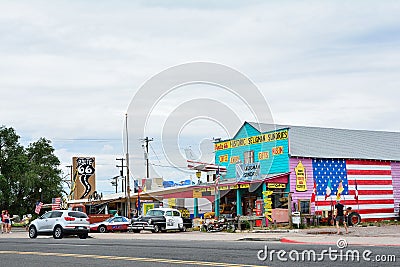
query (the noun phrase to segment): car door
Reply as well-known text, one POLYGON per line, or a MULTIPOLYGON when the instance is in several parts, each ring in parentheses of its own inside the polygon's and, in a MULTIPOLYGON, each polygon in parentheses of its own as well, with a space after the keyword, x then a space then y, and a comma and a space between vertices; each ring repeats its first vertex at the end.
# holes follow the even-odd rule
POLYGON ((51 216, 53 212, 51 211, 42 215, 37 222, 37 227, 38 232, 44 232, 49 231, 49 219, 51 216))
POLYGON ((175 216, 174 218, 173 211, 171 210, 167 210, 164 215, 166 219, 166 230, 170 230, 177 229, 177 222, 175 220, 175 216))
POLYGON ((176 224, 176 228, 174 229, 180 229, 180 227, 183 227, 183 220, 180 212, 176 210, 173 211, 174 220, 176 224))
POLYGON ((46 226, 47 231, 53 231, 54 227, 58 222, 61 218, 63 213, 60 211, 52 211, 52 213, 50 217, 49 217, 47 221, 46 226))
POLYGON ((122 229, 123 222, 122 217, 115 217, 110 223, 109 227, 111 228, 107 230, 113 231, 117 231, 122 229))

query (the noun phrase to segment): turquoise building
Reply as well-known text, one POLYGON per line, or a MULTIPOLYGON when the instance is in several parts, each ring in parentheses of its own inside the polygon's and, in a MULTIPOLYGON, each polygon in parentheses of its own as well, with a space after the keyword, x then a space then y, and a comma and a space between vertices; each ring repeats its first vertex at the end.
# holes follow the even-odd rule
POLYGON ((287 208, 287 194, 276 194, 268 196, 265 195, 265 191, 288 192, 290 187, 288 186, 289 168, 289 128, 274 129, 264 132, 259 131, 249 123, 245 122, 234 137, 228 140, 223 140, 215 143, 215 163, 220 166, 226 167, 226 174, 224 173, 219 181, 222 189, 222 194, 219 199, 220 203, 215 204, 219 206, 236 204, 237 215, 254 215, 255 211, 261 212, 257 204, 262 202, 263 208, 265 203, 270 203, 270 208, 287 208))

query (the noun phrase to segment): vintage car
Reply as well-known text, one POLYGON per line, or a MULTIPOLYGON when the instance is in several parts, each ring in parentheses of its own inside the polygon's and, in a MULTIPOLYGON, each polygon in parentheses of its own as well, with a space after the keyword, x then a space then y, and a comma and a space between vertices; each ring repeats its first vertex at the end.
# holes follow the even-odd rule
POLYGON ((116 216, 108 219, 102 222, 101 222, 90 224, 90 231, 93 232, 98 232, 103 233, 107 232, 120 231, 128 231, 131 221, 127 218, 123 216, 116 216))
POLYGON ((171 230, 182 231, 186 231, 187 228, 192 227, 192 221, 189 219, 183 219, 180 211, 176 209, 168 208, 156 208, 148 211, 145 216, 141 216, 137 218, 132 220, 131 228, 133 232, 138 233, 142 230, 149 230, 155 233, 160 232, 165 232, 171 230))

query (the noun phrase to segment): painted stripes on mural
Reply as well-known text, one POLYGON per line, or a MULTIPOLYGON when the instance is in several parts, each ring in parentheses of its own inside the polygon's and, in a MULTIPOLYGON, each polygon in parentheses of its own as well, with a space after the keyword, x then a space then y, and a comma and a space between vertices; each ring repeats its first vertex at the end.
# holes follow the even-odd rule
POLYGON ((341 179, 345 189, 342 193, 341 198, 342 203, 347 207, 351 207, 354 211, 358 211, 361 215, 362 219, 373 219, 392 218, 396 216, 394 212, 394 200, 392 180, 391 167, 390 162, 386 162, 365 160, 337 160, 315 159, 313 162, 313 171, 317 186, 316 210, 330 210, 332 205, 334 205, 336 200, 335 196, 341 179), (325 191, 329 179, 331 180, 332 192, 332 198, 330 197, 325 200, 325 191))

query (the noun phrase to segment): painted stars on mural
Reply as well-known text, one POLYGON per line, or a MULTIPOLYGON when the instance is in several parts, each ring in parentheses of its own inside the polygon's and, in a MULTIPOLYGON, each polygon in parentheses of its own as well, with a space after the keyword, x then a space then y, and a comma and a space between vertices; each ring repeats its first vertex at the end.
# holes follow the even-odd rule
POLYGON ((337 159, 313 159, 313 168, 314 176, 316 183, 317 195, 321 196, 326 194, 326 189, 330 181, 331 189, 331 195, 336 195, 339 185, 341 180, 343 185, 344 191, 340 194, 344 195, 348 195, 348 184, 346 166, 346 161, 337 159))

